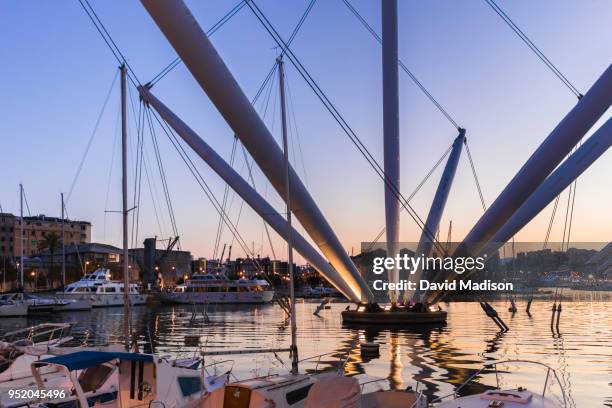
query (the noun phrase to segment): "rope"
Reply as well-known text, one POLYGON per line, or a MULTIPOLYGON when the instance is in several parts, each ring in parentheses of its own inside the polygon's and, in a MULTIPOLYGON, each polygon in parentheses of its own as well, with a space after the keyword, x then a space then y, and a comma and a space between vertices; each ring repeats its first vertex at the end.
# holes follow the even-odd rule
POLYGON ((421 230, 430 238, 433 245, 437 247, 440 252, 444 254, 444 248, 436 239, 434 233, 428 230, 423 221, 418 215, 395 185, 389 179, 382 168, 353 130, 339 112, 298 59, 267 18, 258 7, 255 2, 251 0, 247 4, 259 21, 277 44, 282 50, 322 103, 354 145, 393 194, 397 198, 401 205, 405 207, 409 215, 421 230))
POLYGON ((465 145, 467 154, 475 182, 483 209, 484 210, 486 211, 486 205, 482 191, 477 174, 475 167, 467 141, 467 139, 465 139, 465 145))
POLYGON ((107 93, 101 110, 96 120, 94 127, 90 136, 85 150, 78 167, 75 175, 72 182, 66 199, 66 203, 68 203, 70 199, 75 186, 82 170, 85 161, 92 144, 94 138, 96 134, 103 115, 104 113, 118 77, 119 71, 116 71, 112 81, 109 89, 107 93))
POLYGON ((529 38, 512 20, 495 2, 494 0, 484 0, 495 12, 534 53, 553 73, 579 100, 583 96, 579 91, 567 78, 545 55, 529 38))
MULTIPOLYGON (((460 126, 448 112, 433 96, 417 78, 407 67, 402 61, 398 59, 398 63, 400 67, 412 80, 417 86, 452 125, 456 129, 460 130, 460 126)), ((342 0, 347 7, 373 37, 382 45, 382 39, 380 36, 357 10, 348 0, 342 0)))

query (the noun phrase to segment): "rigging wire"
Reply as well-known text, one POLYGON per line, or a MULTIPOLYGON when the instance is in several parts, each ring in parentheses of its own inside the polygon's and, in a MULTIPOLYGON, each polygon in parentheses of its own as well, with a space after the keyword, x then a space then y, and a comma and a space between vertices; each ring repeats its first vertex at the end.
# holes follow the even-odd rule
MULTIPOLYGON (((242 0, 231 9, 218 21, 210 28, 206 31, 206 35, 209 37, 213 35, 217 31, 235 15, 246 5, 246 0, 242 0)), ((152 87, 182 62, 181 57, 177 57, 171 62, 154 77, 149 81, 148 86, 152 87)))
POLYGON ((97 133, 101 120, 105 111, 116 82, 118 75, 119 71, 117 71, 114 76, 109 89, 107 93, 100 112, 97 118, 93 129, 80 162, 75 175, 73 179, 68 192, 67 197, 65 201, 69 202, 75 186, 79 177, 91 146, 94 138, 97 133))
MULTIPOLYGON (((461 128, 453 117, 449 113, 417 78, 399 58, 398 63, 400 67, 412 80, 417 86, 434 105, 439 111, 451 124, 454 128, 458 130, 461 128)), ((347 0, 342 0, 347 7, 373 37, 382 45, 382 38, 372 27, 351 3, 347 0)))
MULTIPOLYGON (((407 200, 411 201, 414 197, 420 190, 434 172, 447 156, 452 149, 452 143, 425 176, 408 197, 407 200)), ((370 252, 386 231, 386 227, 382 227, 381 231, 377 235, 372 241, 370 241, 368 246, 364 252, 370 252)), ((404 210, 404 207, 400 207, 400 212, 404 210)))
POLYGON ((553 208, 549 222, 545 238, 543 245, 543 249, 547 248, 550 237, 551 232, 559 202, 560 196, 561 195, 557 195, 557 196, 554 203, 553 208))
POLYGON ((134 172, 134 183, 133 202, 134 214, 132 217, 131 237, 132 247, 136 246, 138 242, 139 230, 140 208, 141 197, 142 177, 143 148, 144 140, 143 121, 144 117, 143 104, 141 100, 139 103, 138 113, 136 116, 136 111, 134 105, 134 98, 130 87, 128 87, 130 101, 130 105, 132 109, 133 117, 136 124, 137 143, 136 148, 136 156, 134 172))
POLYGON ((531 50, 553 73, 579 100, 583 95, 553 63, 546 56, 513 21, 494 0, 484 0, 495 12, 512 30, 531 50))
POLYGON ((574 188, 573 189, 573 193, 571 206, 570 215, 567 234, 566 251, 569 249, 571 231, 574 211, 574 207, 576 194, 577 183, 577 179, 576 179, 573 184, 574 188))
POLYGON ((444 248, 436 239, 435 234, 427 228, 423 221, 407 201, 403 195, 389 179, 380 165, 339 112, 299 60, 292 51, 254 1, 250 0, 247 4, 257 18, 280 48, 281 48, 290 61, 307 83, 331 115, 368 163, 406 210, 409 215, 421 230, 430 238, 432 243, 441 253, 445 253, 444 248))
POLYGON ((22 187, 23 192, 23 196, 26 207, 28 214, 29 218, 30 217, 32 216, 30 210, 28 202, 26 193, 25 188, 22 187))
POLYGON ((246 242, 242 237, 237 229, 227 214, 223 210, 219 202, 195 165, 184 149, 179 139, 175 134, 172 129, 156 112, 149 108, 148 110, 149 116, 153 116, 159 125, 179 154, 181 158, 187 166, 190 171, 219 215, 223 217, 228 228, 238 241, 239 244, 247 255, 251 254, 254 259, 254 254, 251 253, 246 242))
MULTIPOLYGON (((267 94, 262 104, 263 114, 263 120, 266 117, 273 89, 276 82, 272 81, 278 67, 278 63, 275 58, 274 63, 251 101, 251 105, 255 105, 262 94, 267 87, 267 94), (267 86, 270 82, 271 86, 267 86)), ((294 41, 301 28, 312 10, 316 0, 311 0, 292 31, 287 43, 290 44, 294 41)), ((252 172, 252 168, 249 162, 244 145, 242 147, 245 163, 248 169, 249 177, 252 187, 256 189, 255 183, 252 172)), ((269 229, 267 224, 264 220, 264 227, 272 255, 276 260, 276 256, 269 229)), ((244 202, 242 200, 239 210, 236 222, 237 225, 241 215, 244 202)), ((232 196, 232 202, 235 195, 235 191, 232 196)), ((234 241, 234 238, 232 238, 232 245, 234 241)), ((275 110, 276 103, 274 103, 274 108, 275 110)), ((295 113, 293 113, 294 119, 295 117, 295 113)), ((275 123, 273 119, 271 123, 275 123)))
POLYGON ((88 0, 78 0, 83 9, 106 44, 116 59, 120 64, 125 64, 127 69, 127 77, 134 86, 141 84, 125 57, 93 8, 88 0))
MULTIPOLYGON (((220 217, 217 229, 214 246, 213 255, 212 259, 216 259, 217 254, 219 249, 221 239, 223 227, 223 221, 221 217, 220 217)), ((230 158, 229 165, 233 166, 235 158, 236 149, 238 137, 234 137, 230 158)), ((222 209, 226 210, 227 201, 229 192, 229 184, 226 183, 224 190, 222 202, 222 209)))
POLYGON ((467 154, 472 172, 478 192, 482 207, 485 212, 487 208, 486 205, 479 180, 477 174, 473 159, 467 142, 467 139, 465 139, 465 145, 467 154))
MULTIPOLYGON (((297 146, 302 170, 305 181, 306 186, 309 186, 308 175, 306 169, 303 151, 302 149, 300 133, 297 126, 297 122, 294 105, 293 98, 290 88, 290 82, 285 74, 286 82, 285 80, 286 85, 289 104, 289 108, 288 110, 290 114, 288 117, 289 119, 289 128, 291 131, 291 124, 293 125, 293 129, 292 136, 294 133, 295 137, 297 146)), ((296 162, 295 155, 295 149, 291 149, 293 150, 294 162, 296 162)))
POLYGON ((113 145, 111 153, 111 157, 108 175, 104 207, 103 230, 103 237, 106 241, 106 234, 107 216, 108 206, 112 176, 113 171, 114 167, 114 163, 119 136, 119 123, 121 108, 119 105, 117 112, 115 122, 113 145))
POLYGON ((155 157, 160 175, 162 186, 171 224, 172 230, 175 237, 179 236, 173 207, 166 177, 165 170, 163 164, 157 139, 152 120, 150 116, 150 110, 147 110, 147 120, 151 134, 151 138, 154 150, 155 157))

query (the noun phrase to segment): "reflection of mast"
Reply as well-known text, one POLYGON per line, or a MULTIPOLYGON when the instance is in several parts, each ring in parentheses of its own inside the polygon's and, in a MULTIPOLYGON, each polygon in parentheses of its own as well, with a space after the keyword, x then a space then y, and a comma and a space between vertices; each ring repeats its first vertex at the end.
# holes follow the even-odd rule
POLYGON ((390 388, 398 390, 403 388, 402 385, 403 384, 402 373, 403 365, 401 359, 401 348, 398 333, 397 331, 392 331, 390 334, 390 345, 389 349, 390 359, 390 370, 389 377, 390 388))

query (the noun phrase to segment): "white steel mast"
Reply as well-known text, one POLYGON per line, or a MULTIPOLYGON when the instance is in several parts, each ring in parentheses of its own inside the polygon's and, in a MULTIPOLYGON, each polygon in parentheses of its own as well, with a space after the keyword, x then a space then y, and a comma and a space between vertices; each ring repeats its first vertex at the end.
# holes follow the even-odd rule
POLYGON ((62 256, 62 292, 65 293, 66 276, 65 249, 65 214, 64 195, 65 194, 61 193, 61 234, 62 256))
POLYGON ((23 291, 24 287, 24 247, 25 243, 24 236, 24 229, 23 206, 23 186, 24 185, 20 184, 20 265, 20 286, 23 291))
POLYGON ((122 213, 123 235, 123 266, 124 286, 123 290, 124 298, 124 327, 125 345, 126 351, 129 351, 130 345, 130 292, 129 261, 128 238, 128 221, 127 186, 128 182, 127 177, 127 131, 126 108, 126 68, 125 63, 120 66, 121 72, 121 116, 122 122, 121 126, 122 136, 122 213))
MULTIPOLYGON (((288 150, 285 95, 284 74, 284 63, 281 55, 277 60, 279 71, 280 105, 281 113, 281 125, 285 166, 286 218, 290 229, 292 228, 291 223, 291 201, 288 150)), ((288 256, 288 271, 290 282, 290 310, 291 342, 292 373, 297 375, 298 369, 297 331, 295 301, 295 286, 293 266, 293 243, 292 234, 287 234, 288 256)))

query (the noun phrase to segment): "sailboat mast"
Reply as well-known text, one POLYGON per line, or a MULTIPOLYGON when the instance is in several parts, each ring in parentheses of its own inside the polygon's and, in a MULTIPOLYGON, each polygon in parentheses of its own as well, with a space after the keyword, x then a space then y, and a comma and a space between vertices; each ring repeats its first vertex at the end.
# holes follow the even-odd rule
MULTIPOLYGON (((281 113, 281 123, 285 169, 286 213, 287 223, 291 229, 291 198, 290 189, 289 166, 286 115, 285 90, 284 81, 284 63, 281 55, 277 60, 279 71, 279 80, 281 113)), ((290 281, 290 314, 291 336, 291 341, 292 373, 297 375, 298 369, 297 330, 295 307, 295 286, 293 268, 293 243, 292 234, 287 234, 288 258, 288 272, 290 281)))
POLYGON ((66 282, 66 268, 65 257, 66 259, 65 252, 65 214, 64 195, 65 194, 61 193, 61 217, 62 221, 61 226, 61 234, 62 256, 62 290, 64 291, 65 286, 66 282))
POLYGON ((126 350, 129 351, 130 341, 130 301, 129 297, 130 291, 129 262, 128 239, 128 207, 127 186, 128 182, 127 177, 127 133, 126 104, 126 75, 127 73, 125 63, 120 66, 121 72, 121 116, 122 122, 121 126, 122 132, 122 213, 123 235, 123 267, 124 285, 123 289, 124 299, 124 333, 126 350))
POLYGON ((24 228, 23 205, 23 186, 24 185, 20 184, 20 286, 22 290, 24 287, 24 247, 25 243, 24 236, 24 228))

